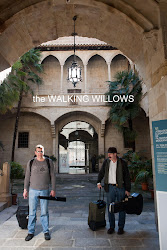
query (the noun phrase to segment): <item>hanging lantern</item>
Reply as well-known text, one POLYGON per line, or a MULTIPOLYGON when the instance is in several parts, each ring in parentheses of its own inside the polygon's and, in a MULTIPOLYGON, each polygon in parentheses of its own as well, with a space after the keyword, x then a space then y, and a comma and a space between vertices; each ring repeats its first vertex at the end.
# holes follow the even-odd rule
POLYGON ((78 66, 76 61, 73 61, 71 65, 68 69, 68 81, 72 82, 74 86, 75 87, 78 82, 81 81, 82 81, 81 76, 81 70, 82 70, 80 66, 78 66))
POLYGON ((75 22, 77 18, 77 16, 75 16, 73 17, 74 25, 74 33, 71 34, 74 36, 74 57, 73 61, 71 65, 68 69, 68 77, 67 79, 70 83, 71 81, 74 86, 75 88, 76 86, 76 84, 81 81, 82 81, 81 74, 81 70, 82 70, 80 66, 78 65, 76 61, 75 48, 75 35, 76 37, 77 33, 75 33, 75 22))

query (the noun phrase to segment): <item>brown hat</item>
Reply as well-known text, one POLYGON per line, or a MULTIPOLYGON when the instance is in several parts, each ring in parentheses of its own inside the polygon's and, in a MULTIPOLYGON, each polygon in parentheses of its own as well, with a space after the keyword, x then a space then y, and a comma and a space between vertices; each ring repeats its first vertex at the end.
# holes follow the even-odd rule
POLYGON ((114 147, 109 147, 108 149, 108 153, 117 153, 118 155, 117 149, 114 147))

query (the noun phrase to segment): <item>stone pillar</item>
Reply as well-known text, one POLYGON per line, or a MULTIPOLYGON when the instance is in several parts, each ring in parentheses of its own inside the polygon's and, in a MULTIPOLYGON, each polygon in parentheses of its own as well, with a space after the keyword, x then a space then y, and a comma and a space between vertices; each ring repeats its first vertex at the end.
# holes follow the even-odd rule
POLYGON ((107 62, 108 68, 108 81, 111 81, 111 66, 110 68, 111 62, 107 62))
MULTIPOLYGON (((51 128, 52 138, 53 143, 52 152, 53 155, 56 156, 57 159, 56 152, 56 137, 55 128, 55 124, 51 124, 51 128)), ((56 166, 57 160, 56 162, 54 162, 55 171, 57 174, 57 170, 56 166)))
POLYGON ((88 91, 87 86, 87 64, 84 64, 84 73, 85 87, 85 93, 89 92, 88 91))
MULTIPOLYGON (((105 155, 105 143, 104 136, 105 128, 105 124, 101 124, 101 125, 98 138, 98 154, 100 155, 102 155, 100 154, 105 155)), ((104 159, 100 159, 102 160, 99 160, 99 170, 100 170, 104 159)))
POLYGON ((61 81, 60 92, 63 93, 63 66, 65 65, 61 65, 61 81))
POLYGON ((55 127, 55 155, 57 159, 55 166, 56 164, 56 173, 58 173, 59 169, 59 131, 57 127, 55 127))
POLYGON ((3 165, 3 171, 1 172, 0 181, 0 202, 6 202, 7 204, 7 206, 11 206, 12 202, 12 197, 10 193, 10 165, 6 161, 3 165))
POLYGON ((52 153, 54 156, 56 151, 55 138, 56 137, 55 130, 55 124, 51 124, 51 132, 53 140, 53 148, 52 153))

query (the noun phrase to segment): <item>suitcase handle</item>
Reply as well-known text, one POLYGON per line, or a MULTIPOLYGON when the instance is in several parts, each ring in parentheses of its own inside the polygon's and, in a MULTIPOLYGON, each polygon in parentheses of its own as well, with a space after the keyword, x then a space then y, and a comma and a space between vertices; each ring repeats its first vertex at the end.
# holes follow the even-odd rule
MULTIPOLYGON (((100 187, 99 196, 99 200, 101 200, 101 189, 100 187)), ((104 189, 103 191, 103 201, 104 199, 104 189)))

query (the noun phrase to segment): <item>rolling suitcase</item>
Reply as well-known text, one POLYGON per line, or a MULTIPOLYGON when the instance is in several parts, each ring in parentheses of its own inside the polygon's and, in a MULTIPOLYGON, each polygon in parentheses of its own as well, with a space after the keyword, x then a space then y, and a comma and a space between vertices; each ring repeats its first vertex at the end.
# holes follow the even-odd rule
POLYGON ((109 207, 109 211, 115 213, 122 211, 124 211, 128 214, 133 214, 140 215, 142 211, 143 207, 143 197, 142 195, 137 193, 130 194, 132 195, 128 197, 124 200, 120 202, 112 202, 109 207))
POLYGON ((21 227, 23 229, 27 229, 28 223, 29 207, 27 206, 19 206, 16 212, 16 217, 18 221, 19 227, 21 227))
POLYGON ((106 203, 104 200, 104 192, 103 195, 103 200, 101 200, 101 190, 100 188, 99 199, 99 200, 94 202, 90 202, 89 205, 89 209, 88 224, 91 230, 95 231, 96 230, 101 227, 105 227, 106 225, 105 215, 106 203))

